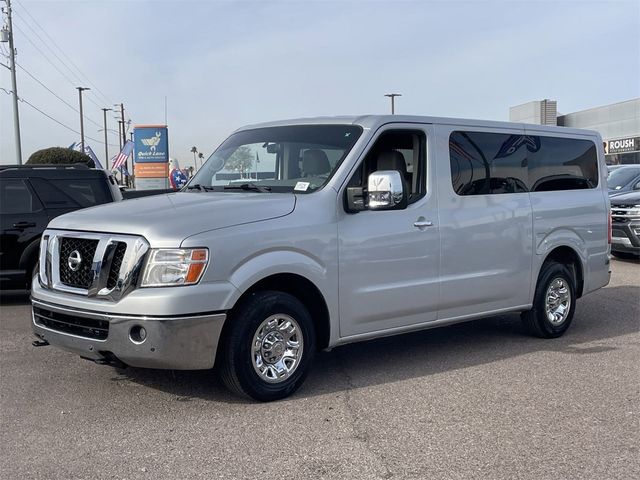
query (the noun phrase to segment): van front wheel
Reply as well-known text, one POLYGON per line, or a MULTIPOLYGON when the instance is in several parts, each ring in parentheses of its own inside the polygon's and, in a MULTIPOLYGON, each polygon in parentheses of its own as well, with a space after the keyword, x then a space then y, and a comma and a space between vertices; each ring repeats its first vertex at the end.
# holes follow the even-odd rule
POLYGON ((522 314, 522 320, 524 324, 533 335, 545 338, 556 338, 564 334, 569 327, 573 318, 576 302, 574 280, 573 275, 565 265, 553 261, 549 261, 543 264, 538 280, 532 309, 522 314))
POLYGON ((286 293, 271 291, 254 293, 233 312, 228 320, 229 328, 224 340, 221 376, 227 387, 235 393, 248 396, 260 401, 271 401, 289 396, 298 389, 306 377, 315 349, 315 333, 311 317, 304 305, 295 297, 286 293))

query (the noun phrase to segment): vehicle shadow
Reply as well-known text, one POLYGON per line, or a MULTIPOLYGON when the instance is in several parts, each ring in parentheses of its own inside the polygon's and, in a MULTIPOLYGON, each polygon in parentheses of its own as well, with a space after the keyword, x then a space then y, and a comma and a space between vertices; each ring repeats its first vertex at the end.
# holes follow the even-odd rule
POLYGON ((614 257, 616 262, 618 262, 630 264, 640 264, 640 256, 630 256, 628 257, 614 257))
MULTIPOLYGON (((361 388, 433 375, 499 361, 540 351, 552 351, 577 357, 617 349, 603 340, 638 332, 640 324, 640 286, 620 286, 601 290, 579 300, 573 324, 564 337, 548 340, 530 337, 522 326, 518 314, 501 315, 455 325, 342 346, 331 351, 319 353, 304 386, 289 400, 341 392, 354 388, 361 388)), ((119 371, 114 381, 128 379, 139 384, 175 395, 184 402, 195 398, 228 403, 248 402, 231 394, 218 382, 212 382, 213 371, 168 371, 128 368, 119 371)))

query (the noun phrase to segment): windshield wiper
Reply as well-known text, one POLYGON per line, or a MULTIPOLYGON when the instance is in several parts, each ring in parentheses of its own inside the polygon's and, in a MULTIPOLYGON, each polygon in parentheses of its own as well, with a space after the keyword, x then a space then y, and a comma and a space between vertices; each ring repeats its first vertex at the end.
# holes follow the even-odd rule
POLYGON ((190 190, 195 189, 201 191, 213 191, 213 188, 199 184, 193 184, 195 185, 190 185, 186 186, 185 190, 190 190))
POLYGON ((266 193, 271 191, 271 187, 258 185, 252 182, 247 183, 237 184, 228 185, 224 186, 224 190, 238 190, 253 191, 257 191, 262 193, 266 193))

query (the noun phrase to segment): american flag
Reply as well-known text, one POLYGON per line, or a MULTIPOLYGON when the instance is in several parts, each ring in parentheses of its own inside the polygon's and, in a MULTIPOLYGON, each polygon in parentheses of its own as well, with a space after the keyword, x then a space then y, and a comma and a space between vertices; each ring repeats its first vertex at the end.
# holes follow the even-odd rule
POLYGON ((131 154, 133 150, 134 146, 133 141, 127 140, 124 146, 119 154, 115 158, 111 168, 113 170, 118 170, 121 166, 125 164, 128 158, 131 154))

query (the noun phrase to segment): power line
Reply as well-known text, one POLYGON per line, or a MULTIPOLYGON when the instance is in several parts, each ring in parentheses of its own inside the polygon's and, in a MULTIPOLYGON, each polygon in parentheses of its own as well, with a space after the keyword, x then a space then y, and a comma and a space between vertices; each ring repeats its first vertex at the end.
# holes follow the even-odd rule
POLYGON ((82 84, 82 81, 75 72, 73 72, 49 45, 27 21, 18 11, 13 12, 20 18, 22 23, 28 27, 42 43, 56 58, 59 62, 67 68, 72 75, 82 84))
POLYGON ((50 60, 49 56, 41 50, 29 36, 19 26, 14 23, 14 27, 24 35, 24 36, 33 46, 50 64, 52 66, 65 78, 70 85, 75 86, 75 82, 68 77, 64 72, 62 72, 54 62, 50 60))
MULTIPOLYGON (((81 81, 83 76, 85 81, 92 86, 94 90, 100 94, 103 100, 107 101, 108 104, 112 104, 109 98, 92 82, 89 79, 82 71, 55 41, 43 27, 39 23, 21 2, 18 2, 22 11, 24 11, 35 24, 46 36, 50 41, 68 61, 80 75, 74 74, 81 81)), ((25 22, 34 32, 38 37, 67 68, 73 74, 73 70, 59 57, 51 48, 48 43, 43 40, 32 27, 25 22)), ((18 12, 16 12, 20 18, 24 20, 24 17, 18 12)))
MULTIPOLYGON (((17 66, 29 76, 59 100, 70 108, 77 113, 80 111, 61 97, 48 87, 36 77, 27 70, 20 64, 16 63, 17 66)), ((92 123, 100 128, 103 127, 99 123, 88 117, 84 114, 84 118, 88 121, 92 123)))
MULTIPOLYGON (((72 132, 80 135, 80 132, 67 125, 53 117, 20 96, 18 99, 19 101, 28 105, 35 110, 44 116, 48 118, 59 125, 72 132)), ((89 136, 85 135, 85 139, 86 138, 95 142, 100 143, 104 142, 89 136)), ((0 87, 0 90, 4 91, 7 94, 12 94, 12 92, 4 88, 0 87)), ((113 147, 117 147, 120 145, 112 144, 107 144, 113 147)))
MULTIPOLYGON (((19 26, 14 24, 15 28, 22 33, 22 34, 42 56, 46 59, 49 64, 63 76, 67 82, 75 88, 77 82, 69 78, 50 58, 47 54, 40 49, 24 30, 22 30, 19 26)), ((87 99, 99 108, 102 108, 100 104, 99 104, 89 97, 87 99)))
MULTIPOLYGON (((79 110, 71 104, 69 103, 52 90, 46 85, 31 73, 23 66, 20 64, 16 63, 17 66, 39 84, 58 99, 75 112, 79 114, 79 110)), ((103 125, 99 123, 85 115, 83 115, 84 119, 85 119, 99 128, 103 128, 103 125)))

